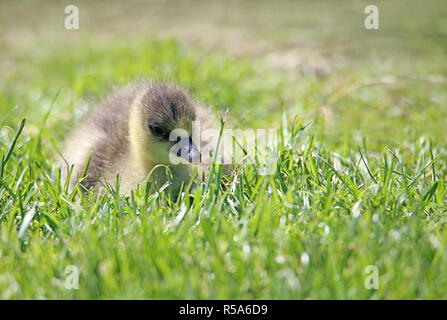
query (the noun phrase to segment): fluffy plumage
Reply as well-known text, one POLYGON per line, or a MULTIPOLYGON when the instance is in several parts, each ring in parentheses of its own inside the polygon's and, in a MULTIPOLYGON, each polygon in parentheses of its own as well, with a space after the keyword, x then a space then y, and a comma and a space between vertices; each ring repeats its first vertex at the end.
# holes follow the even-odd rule
MULTIPOLYGON (((185 91, 174 84, 152 81, 143 81, 118 90, 105 99, 73 132, 67 141, 65 150, 63 154, 64 162, 74 166, 72 182, 81 178, 81 183, 86 189, 100 185, 102 181, 113 185, 117 174, 121 175, 121 193, 127 193, 138 185, 145 182, 149 173, 158 165, 168 165, 173 174, 173 188, 178 191, 182 183, 188 184, 194 168, 198 168, 199 176, 208 169, 203 165, 195 166, 184 161, 180 164, 173 165, 169 158, 172 154, 172 147, 181 139, 174 141, 169 141, 169 136, 173 129, 182 129, 191 137, 192 121, 199 121, 202 128, 216 126, 217 122, 206 109, 193 102, 185 91), (91 154, 91 160, 85 176, 80 176, 91 154)), ((167 180, 164 168, 160 167, 155 169, 152 176, 161 187, 167 180)), ((185 151, 196 156, 194 142, 190 139, 185 151)), ((209 141, 201 141, 202 146, 206 145, 209 141)), ((179 150, 176 156, 180 156, 179 150)), ((193 156, 189 155, 189 161, 193 156)))

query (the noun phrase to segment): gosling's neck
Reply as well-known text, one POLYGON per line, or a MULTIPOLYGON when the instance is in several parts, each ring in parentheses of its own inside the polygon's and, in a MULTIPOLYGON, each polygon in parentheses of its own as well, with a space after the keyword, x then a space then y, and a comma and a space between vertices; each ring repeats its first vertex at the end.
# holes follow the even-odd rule
POLYGON ((143 147, 147 145, 147 134, 141 122, 141 116, 140 103, 144 92, 139 92, 136 96, 129 110, 128 127, 129 133, 130 155, 130 160, 135 163, 137 167, 142 168, 146 172, 150 171, 155 165, 150 159, 147 154, 143 147))

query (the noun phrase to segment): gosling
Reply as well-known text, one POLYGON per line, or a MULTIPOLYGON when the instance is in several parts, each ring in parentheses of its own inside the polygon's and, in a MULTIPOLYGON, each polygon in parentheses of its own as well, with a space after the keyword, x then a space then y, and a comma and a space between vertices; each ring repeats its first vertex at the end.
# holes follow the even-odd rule
POLYGON ((63 160, 70 168, 73 164, 72 183, 78 181, 87 190, 93 187, 98 187, 102 189, 105 184, 113 185, 118 174, 120 178, 120 193, 128 193, 138 185, 143 185, 150 174, 159 188, 170 180, 174 193, 187 186, 194 174, 205 177, 206 168, 200 165, 201 153, 192 138, 192 123, 197 120, 203 126, 215 121, 207 109, 194 103, 183 89, 173 84, 149 80, 145 80, 116 91, 104 100, 74 131, 67 141, 63 160), (169 167, 172 177, 167 176, 166 166, 169 167))

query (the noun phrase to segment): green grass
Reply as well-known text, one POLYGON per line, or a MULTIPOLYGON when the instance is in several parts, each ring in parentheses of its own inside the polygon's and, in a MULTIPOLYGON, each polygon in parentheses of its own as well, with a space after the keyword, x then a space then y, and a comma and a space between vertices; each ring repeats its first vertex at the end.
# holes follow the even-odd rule
MULTIPOLYGON (((234 57, 224 52, 182 45, 176 40, 146 40, 99 43, 84 39, 71 47, 46 42, 18 52, 0 46, 12 67, 0 73, 0 299, 61 298, 92 299, 123 298, 166 299, 200 298, 219 299, 384 299, 447 298, 447 158, 445 134, 447 95, 445 81, 435 81, 430 77, 434 72, 444 80, 447 75, 445 62, 434 69, 420 60, 393 73, 391 67, 365 61, 346 66, 324 77, 304 72, 298 80, 286 72, 270 69, 264 58, 234 57), (154 77, 177 82, 187 87, 197 100, 218 110, 228 110, 231 117, 227 126, 278 128, 281 137, 277 147, 278 161, 276 170, 271 176, 261 176, 253 165, 242 166, 229 178, 223 178, 219 168, 212 171, 210 181, 201 185, 190 195, 174 201, 165 193, 147 194, 148 184, 126 196, 118 196, 115 186, 104 194, 71 192, 61 182, 57 155, 69 130, 78 122, 86 105, 91 107, 116 86, 120 86, 140 77, 154 77), (73 265, 80 269, 79 289, 65 289, 66 268, 73 265), (366 267, 375 265, 379 272, 379 289, 365 289, 366 267)), ((445 58, 445 46, 439 41, 437 52, 445 58)))
POLYGON ((163 194, 148 195, 143 187, 128 197, 118 195, 111 190, 103 196, 68 193, 61 183, 55 155, 70 122, 60 120, 75 107, 78 99, 89 95, 102 96, 113 83, 125 83, 136 75, 161 75, 191 86, 191 91, 204 101, 218 105, 229 105, 237 116, 244 107, 262 108, 282 92, 281 82, 262 81, 250 63, 211 55, 204 58, 171 42, 150 42, 127 49, 122 46, 94 53, 81 49, 67 56, 42 56, 38 67, 22 85, 28 87, 28 91, 19 90, 12 80, 4 84, 1 109, 10 113, 1 122, 13 126, 2 136, 0 202, 0 292, 2 298, 359 298, 445 298, 447 285, 446 231, 446 153, 444 148, 432 144, 428 138, 410 140, 400 146, 369 154, 367 146, 350 141, 332 146, 318 140, 298 123, 288 122, 289 133, 278 146, 279 159, 276 173, 270 176, 259 176, 253 167, 245 166, 222 188, 220 175, 215 173, 209 184, 202 185, 193 193, 194 202, 183 199, 175 203, 163 194), (76 265, 81 271, 78 291, 64 288, 65 270, 68 265, 76 265), (381 273, 379 290, 365 290, 365 268, 375 264, 381 273), (23 113, 28 119, 21 135, 14 139, 23 113), (35 98, 32 91, 42 86, 48 88, 35 98), (64 93, 70 86, 74 89, 68 96, 64 93), (53 103, 52 114, 46 115, 53 103), (201 69, 194 68, 200 60, 201 69))

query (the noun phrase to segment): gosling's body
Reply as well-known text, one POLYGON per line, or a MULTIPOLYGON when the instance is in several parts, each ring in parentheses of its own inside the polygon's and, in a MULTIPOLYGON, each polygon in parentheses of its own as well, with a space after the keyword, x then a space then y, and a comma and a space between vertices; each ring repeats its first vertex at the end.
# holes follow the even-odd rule
MULTIPOLYGON (((86 189, 106 183, 114 185, 116 176, 120 174, 120 192, 127 193, 138 185, 145 183, 149 173, 153 170, 152 177, 160 188, 167 180, 165 167, 154 168, 158 165, 168 165, 173 175, 173 190, 178 191, 183 183, 185 187, 197 167, 199 177, 206 169, 203 165, 179 164, 173 165, 169 160, 169 152, 172 142, 168 142, 165 134, 159 137, 149 130, 148 126, 153 130, 152 125, 156 126, 156 133, 163 129, 167 133, 176 128, 186 129, 190 133, 192 121, 200 121, 201 125, 205 127, 214 121, 209 113, 205 108, 195 105, 183 90, 172 84, 150 81, 145 81, 121 89, 112 94, 101 103, 94 111, 73 133, 67 141, 66 150, 63 154, 65 162, 74 166, 72 183, 81 178, 81 183, 86 189), (91 159, 85 177, 81 176, 90 155, 91 159)), ((206 140, 201 142, 206 145, 206 140)))

